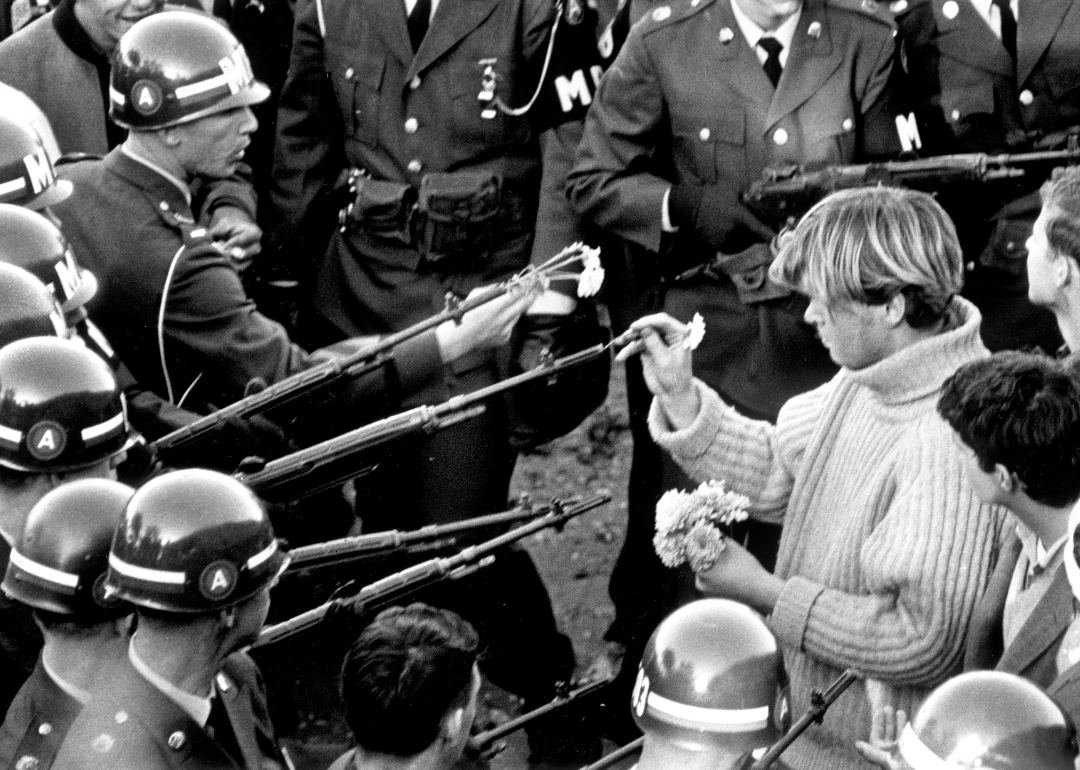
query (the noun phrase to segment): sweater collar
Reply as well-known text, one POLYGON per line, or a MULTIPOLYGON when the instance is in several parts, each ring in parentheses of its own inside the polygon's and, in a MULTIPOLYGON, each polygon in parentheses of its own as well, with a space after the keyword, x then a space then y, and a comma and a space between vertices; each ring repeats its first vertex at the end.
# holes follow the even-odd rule
POLYGON ((883 403, 898 404, 916 401, 932 395, 938 391, 946 378, 962 365, 972 360, 989 355, 979 335, 981 316, 976 307, 963 298, 955 297, 952 302, 950 313, 952 320, 947 329, 939 334, 910 346, 869 367, 856 371, 844 370, 851 380, 875 392, 883 403))

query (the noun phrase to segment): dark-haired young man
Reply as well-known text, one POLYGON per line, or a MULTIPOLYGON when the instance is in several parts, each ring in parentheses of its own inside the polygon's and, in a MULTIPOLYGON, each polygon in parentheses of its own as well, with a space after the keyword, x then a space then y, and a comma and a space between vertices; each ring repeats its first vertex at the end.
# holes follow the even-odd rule
POLYGON ((1004 352, 963 366, 944 384, 937 410, 952 427, 968 458, 967 472, 972 486, 984 502, 1001 504, 1010 510, 1016 518, 1016 541, 1002 553, 1019 553, 1018 560, 1002 557, 976 617, 984 619, 981 629, 977 622, 969 633, 966 668, 992 667, 1020 675, 1045 688, 1080 655, 1080 630, 1063 562, 1070 512, 1080 496, 1080 382, 1063 363, 1042 356, 1015 352, 1004 352))
POLYGON ((480 678, 476 662, 480 639, 471 625, 453 612, 415 603, 405 607, 393 607, 381 612, 359 637, 347 655, 341 671, 341 690, 350 724, 356 739, 356 747, 335 761, 329 770, 390 770, 407 767, 411 770, 449 770, 462 756, 475 717, 480 678))

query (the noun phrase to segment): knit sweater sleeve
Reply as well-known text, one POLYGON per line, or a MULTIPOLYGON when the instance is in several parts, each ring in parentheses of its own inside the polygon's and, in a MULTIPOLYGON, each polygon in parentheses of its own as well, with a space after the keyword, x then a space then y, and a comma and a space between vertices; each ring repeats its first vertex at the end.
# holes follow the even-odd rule
POLYGON ((787 580, 770 619, 773 630, 783 642, 802 649, 806 654, 837 667, 853 667, 865 675, 890 684, 931 687, 958 670, 963 656, 965 632, 977 601, 984 590, 1003 517, 999 507, 981 505, 966 480, 962 461, 944 422, 935 415, 923 417, 921 427, 897 447, 893 488, 883 492, 891 498, 881 502, 883 512, 861 547, 858 563, 858 593, 844 592, 800 576, 787 580))
POLYGON ((648 420, 651 435, 658 445, 669 453, 691 478, 698 482, 721 478, 728 488, 750 497, 749 513, 755 518, 775 522, 782 521, 795 478, 811 434, 822 408, 826 386, 790 399, 782 408, 776 426, 764 421, 753 420, 737 413, 734 408, 724 403, 716 392, 696 378, 692 383, 699 395, 701 407, 693 423, 679 431, 673 429, 657 400, 653 399, 648 420))

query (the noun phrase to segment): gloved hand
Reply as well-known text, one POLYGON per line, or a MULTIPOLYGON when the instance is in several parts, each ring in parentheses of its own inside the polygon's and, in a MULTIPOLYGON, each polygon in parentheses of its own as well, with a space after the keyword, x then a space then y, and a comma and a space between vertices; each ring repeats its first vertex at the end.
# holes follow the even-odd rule
MULTIPOLYGON (((514 448, 520 450, 539 445, 570 432, 606 399, 610 369, 610 356, 602 356, 595 360, 561 373, 554 382, 542 379, 508 391, 507 397, 511 443, 514 448)), ((516 358, 512 367, 512 374, 531 370, 540 365, 547 352, 554 358, 560 358, 580 351, 595 344, 604 344, 610 340, 610 330, 600 325, 595 304, 589 300, 580 300, 572 314, 533 314, 523 316, 515 331, 516 358)))
POLYGON ((776 234, 739 200, 737 187, 729 182, 722 181, 715 184, 703 185, 691 182, 685 182, 672 186, 668 201, 669 214, 673 225, 683 230, 689 230, 701 241, 712 249, 724 252, 741 251, 752 243, 771 240, 776 234))

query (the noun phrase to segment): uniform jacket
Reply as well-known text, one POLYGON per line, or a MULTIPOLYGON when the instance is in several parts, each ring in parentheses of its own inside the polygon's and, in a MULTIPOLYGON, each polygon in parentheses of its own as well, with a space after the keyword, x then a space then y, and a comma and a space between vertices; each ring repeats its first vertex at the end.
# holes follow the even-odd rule
MULTIPOLYGON (((61 166, 61 175, 72 180, 78 193, 55 208, 80 262, 97 276, 100 288, 88 307, 93 321, 98 324, 140 383, 175 403, 198 380, 186 404, 197 410, 213 403, 220 406, 241 397, 248 382, 257 377, 269 385, 325 359, 324 355, 313 357, 291 342, 284 328, 259 313, 245 293, 236 270, 223 253, 192 220, 190 208, 181 192, 171 181, 117 149, 105 158, 61 166)), ((407 389, 413 372, 421 379, 439 362, 433 335, 425 335, 402 347, 394 358, 398 382, 407 389)))
POLYGON ((0 732, 0 767, 9 770, 27 765, 26 756, 36 761, 38 770, 47 770, 51 765, 70 726, 82 708, 81 704, 61 689, 46 672, 39 658, 38 662, 29 679, 25 682, 9 708, 0 732))
MULTIPOLYGON (((146 680, 125 659, 117 664, 107 685, 95 690, 90 701, 72 724, 53 765, 56 770, 153 770, 157 768, 236 768, 237 764, 190 715, 146 680)), ((245 654, 235 654, 229 657, 216 679, 217 690, 223 701, 243 756, 245 770, 280 770, 286 767, 268 714, 264 687, 255 664, 245 654)))
MULTIPOLYGON (((891 102, 892 63, 895 51, 891 21, 872 3, 873 12, 817 0, 805 0, 781 80, 775 90, 736 22, 730 0, 677 0, 654 8, 633 27, 618 57, 606 72, 586 119, 584 133, 569 180, 569 194, 578 211, 607 231, 667 261, 709 251, 683 233, 674 238, 662 232, 661 213, 665 192, 676 182, 746 189, 771 164, 837 164, 898 149, 891 102)), ((762 415, 775 415, 783 401, 826 380, 836 370, 801 318, 803 309, 789 299, 779 298, 764 276, 771 255, 762 244, 746 243, 752 249, 725 263, 720 285, 708 280, 667 292, 665 309, 684 320, 700 310, 711 330, 705 347, 694 359, 699 374, 731 400, 762 415)), ((683 264, 667 272, 676 274, 689 265, 683 264)))
POLYGON ((656 253, 661 249, 661 203, 670 184, 687 181, 709 185, 719 181, 745 188, 769 165, 788 163, 820 164, 849 162, 863 155, 888 151, 896 142, 891 113, 869 123, 867 117, 887 92, 894 51, 892 30, 882 16, 812 0, 805 2, 782 79, 775 91, 737 25, 729 0, 678 0, 657 8, 633 28, 619 56, 607 72, 586 121, 585 132, 570 179, 570 195, 579 209, 603 227, 656 253), (670 171, 662 175, 644 167, 653 157, 661 170, 670 158, 670 171))
POLYGON ((1047 689, 1048 694, 1059 703, 1069 716, 1076 722, 1080 719, 1080 664, 1075 664, 1060 675, 1047 689))
POLYGON ((290 72, 281 96, 272 196, 276 242, 292 255, 322 255, 333 215, 343 201, 328 202, 325 195, 343 168, 359 167, 377 178, 418 186, 429 172, 486 170, 503 176, 504 198, 491 248, 469 265, 426 270, 417 249, 360 235, 342 238, 336 233, 319 276, 317 304, 343 334, 392 331, 438 309, 447 290, 462 294, 481 282, 499 279, 527 264, 535 216, 541 157, 535 133, 526 117, 480 116, 489 103, 478 100, 488 66, 496 79, 496 94, 510 107, 525 105, 536 86, 554 13, 552 0, 442 0, 419 50, 413 55, 402 0, 302 0, 298 5, 290 72))
POLYGON ((892 4, 903 40, 904 62, 919 106, 920 128, 931 155, 943 152, 1004 152, 1010 134, 1020 135, 1032 131, 1055 132, 1080 122, 1080 59, 1075 55, 1080 43, 1080 0, 1023 0, 1018 17, 1016 66, 1000 41, 968 0, 899 0, 892 4))

